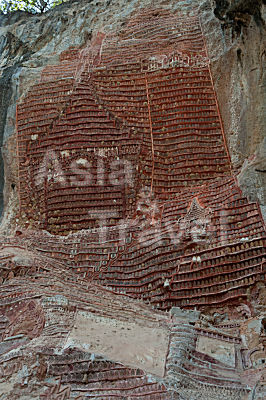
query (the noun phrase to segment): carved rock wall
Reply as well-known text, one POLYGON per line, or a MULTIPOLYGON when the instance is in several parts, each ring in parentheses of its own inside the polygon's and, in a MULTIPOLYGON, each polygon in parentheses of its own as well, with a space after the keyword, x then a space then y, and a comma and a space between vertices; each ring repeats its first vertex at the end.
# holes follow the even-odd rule
POLYGON ((82 1, 69 2, 43 15, 31 16, 23 12, 0 17, 0 44, 1 132, 5 170, 4 205, 0 241, 0 391, 4 400, 54 399, 159 399, 258 400, 264 398, 265 384, 263 369, 265 362, 265 227, 262 215, 265 202, 265 159, 263 143, 263 4, 259 1, 132 1, 82 1), (113 167, 122 160, 133 168, 128 182, 117 187, 113 167), (89 161, 92 181, 82 184, 82 172, 89 161), (73 179, 70 173, 73 161, 81 180, 73 179), (110 166, 112 180, 102 182, 103 174, 110 166), (104 227, 99 224, 99 215, 104 217, 104 227))

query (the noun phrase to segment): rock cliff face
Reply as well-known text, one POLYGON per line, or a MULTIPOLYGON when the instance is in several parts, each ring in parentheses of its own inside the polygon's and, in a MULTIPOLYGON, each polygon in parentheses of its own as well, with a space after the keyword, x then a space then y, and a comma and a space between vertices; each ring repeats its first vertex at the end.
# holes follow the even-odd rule
POLYGON ((265 54, 265 8, 260 1, 244 1, 215 1, 211 10, 206 2, 202 7, 203 13, 203 24, 210 56, 214 82, 231 156, 231 160, 238 175, 239 183, 242 190, 250 199, 259 201, 262 206, 263 213, 265 213, 265 158, 266 154, 264 116, 264 95, 265 74, 264 70, 265 54))
POLYGON ((0 16, 0 83, 1 109, 0 130, 2 149, 0 189, 3 193, 0 237, 0 399, 159 399, 258 400, 265 398, 263 370, 265 363, 265 227, 263 216, 266 207, 265 176, 266 146, 263 121, 265 22, 263 1, 208 1, 204 0, 164 1, 96 1, 83 0, 68 2, 42 15, 31 15, 21 12, 0 16))

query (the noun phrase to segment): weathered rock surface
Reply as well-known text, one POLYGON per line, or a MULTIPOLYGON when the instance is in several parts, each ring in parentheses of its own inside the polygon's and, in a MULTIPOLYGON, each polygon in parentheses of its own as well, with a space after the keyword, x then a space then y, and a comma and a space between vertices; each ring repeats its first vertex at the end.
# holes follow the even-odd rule
POLYGON ((219 105, 232 161, 235 170, 239 172, 239 184, 244 193, 254 201, 258 200, 261 205, 265 206, 266 193, 265 188, 265 176, 266 156, 264 115, 265 93, 264 89, 265 81, 265 8, 262 1, 216 1, 214 12, 208 1, 201 6, 203 12, 202 19, 203 29, 205 33, 207 45, 211 62, 211 67, 219 105), (216 20, 213 15, 218 16, 216 20))

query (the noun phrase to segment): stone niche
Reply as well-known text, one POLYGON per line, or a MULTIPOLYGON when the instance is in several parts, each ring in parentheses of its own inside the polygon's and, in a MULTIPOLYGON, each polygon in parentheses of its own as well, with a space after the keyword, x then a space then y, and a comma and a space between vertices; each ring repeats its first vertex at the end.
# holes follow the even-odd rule
POLYGON ((231 343, 214 338, 207 337, 203 336, 199 336, 197 339, 196 350, 213 358, 223 363, 232 367, 235 367, 235 344, 231 343))

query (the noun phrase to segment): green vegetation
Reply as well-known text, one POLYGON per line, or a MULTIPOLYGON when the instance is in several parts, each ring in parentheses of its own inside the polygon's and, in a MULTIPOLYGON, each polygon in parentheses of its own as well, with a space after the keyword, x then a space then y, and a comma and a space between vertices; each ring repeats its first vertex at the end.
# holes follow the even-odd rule
POLYGON ((19 10, 27 11, 33 13, 42 13, 66 1, 67 0, 8 0, 0 0, 0 11, 6 13, 14 11, 19 10))

